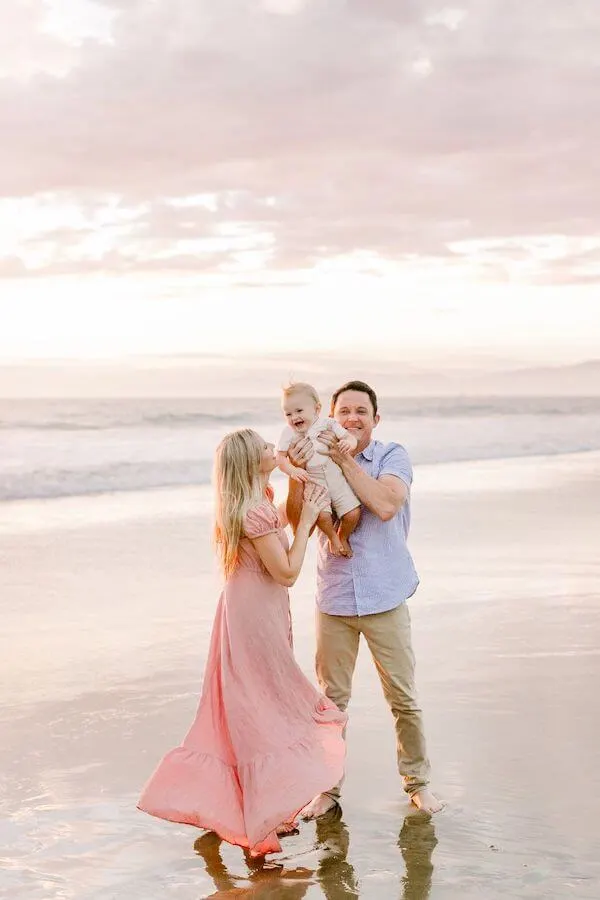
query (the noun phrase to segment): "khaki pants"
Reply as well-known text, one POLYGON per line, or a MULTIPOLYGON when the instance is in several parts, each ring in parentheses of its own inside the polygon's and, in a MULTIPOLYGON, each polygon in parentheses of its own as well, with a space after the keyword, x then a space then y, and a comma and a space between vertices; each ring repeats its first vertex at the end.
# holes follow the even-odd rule
MULTIPOLYGON (((398 768, 407 793, 411 796, 429 783, 429 768, 421 712, 417 702, 414 675, 415 662, 411 642, 410 616, 407 604, 403 602, 395 609, 383 613, 363 616, 336 616, 317 611, 317 628, 316 672, 322 691, 344 712, 351 697, 352 679, 358 652, 360 635, 364 635, 374 660, 381 682, 384 694, 393 714, 396 728, 398 768)), ((340 796, 341 783, 327 793, 336 798, 340 796)))

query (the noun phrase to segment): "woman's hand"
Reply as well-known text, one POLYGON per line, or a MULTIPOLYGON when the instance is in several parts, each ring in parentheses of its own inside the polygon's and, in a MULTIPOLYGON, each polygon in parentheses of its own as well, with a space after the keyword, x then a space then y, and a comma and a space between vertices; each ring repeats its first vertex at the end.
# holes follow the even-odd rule
POLYGON ((293 466, 288 470, 291 478, 295 481, 303 483, 307 483, 309 480, 309 476, 305 469, 293 466))
POLYGON ((321 511, 327 507, 329 499, 326 488, 313 482, 308 481, 304 488, 304 499, 300 519, 300 523, 312 528, 316 521, 321 511))

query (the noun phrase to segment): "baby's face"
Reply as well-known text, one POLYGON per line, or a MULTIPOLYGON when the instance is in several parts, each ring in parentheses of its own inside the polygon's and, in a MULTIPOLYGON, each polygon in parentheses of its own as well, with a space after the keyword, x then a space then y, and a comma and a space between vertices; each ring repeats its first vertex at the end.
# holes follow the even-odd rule
POLYGON ((316 404, 310 395, 302 393, 296 393, 284 398, 282 408, 288 424, 297 434, 305 434, 313 423, 318 417, 320 409, 320 404, 316 404))

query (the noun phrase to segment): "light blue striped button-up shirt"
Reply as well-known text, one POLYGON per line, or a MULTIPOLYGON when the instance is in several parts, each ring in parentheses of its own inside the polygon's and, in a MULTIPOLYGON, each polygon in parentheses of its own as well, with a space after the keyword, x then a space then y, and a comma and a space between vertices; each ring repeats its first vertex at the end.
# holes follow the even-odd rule
POLYGON ((374 440, 354 458, 364 471, 376 479, 384 475, 393 475, 401 479, 409 489, 409 496, 406 502, 391 520, 383 521, 363 506, 358 527, 350 537, 353 558, 335 557, 329 552, 327 538, 319 531, 317 574, 317 603, 320 610, 330 615, 360 616, 384 612, 395 608, 413 594, 418 586, 419 580, 406 542, 410 526, 410 486, 412 482, 412 468, 407 451, 397 443, 385 444, 374 440))

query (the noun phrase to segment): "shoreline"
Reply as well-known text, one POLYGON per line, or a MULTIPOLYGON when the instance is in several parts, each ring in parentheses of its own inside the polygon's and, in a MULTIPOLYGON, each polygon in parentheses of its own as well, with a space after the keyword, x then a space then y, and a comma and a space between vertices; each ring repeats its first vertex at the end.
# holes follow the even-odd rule
MULTIPOLYGON (((0 501, 0 535, 56 528, 78 528, 87 525, 169 516, 203 516, 210 513, 213 505, 211 483, 159 487, 60 496, 23 498, 0 501), (85 516, 81 515, 82 506, 89 508, 85 516)), ((501 490, 516 486, 515 477, 521 487, 526 475, 534 480, 526 486, 531 490, 544 488, 555 474, 572 479, 584 478, 597 473, 600 478, 600 449, 567 453, 476 459, 414 465, 413 505, 421 494, 429 494, 440 490, 445 493, 501 490), (456 477, 448 486, 448 475, 456 477)), ((282 499, 284 479, 278 476, 272 481, 278 502, 282 499)))

